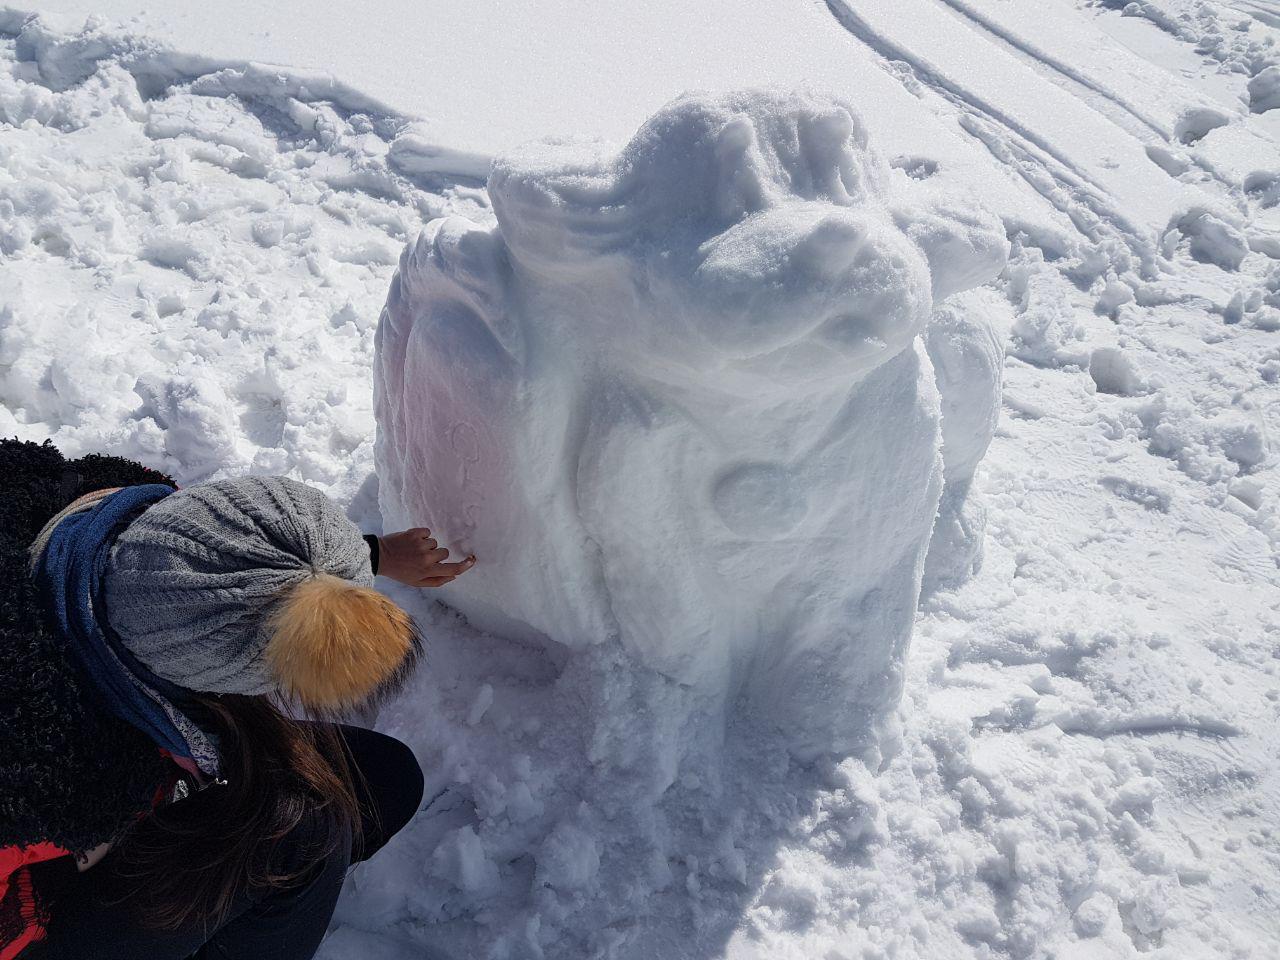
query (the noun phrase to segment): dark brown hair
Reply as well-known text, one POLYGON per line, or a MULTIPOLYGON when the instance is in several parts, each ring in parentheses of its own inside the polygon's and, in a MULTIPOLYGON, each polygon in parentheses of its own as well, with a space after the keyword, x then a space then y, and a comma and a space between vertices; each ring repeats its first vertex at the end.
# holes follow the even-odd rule
POLYGON ((201 695, 195 699, 202 725, 218 736, 222 780, 173 803, 162 803, 135 824, 117 845, 114 870, 125 882, 122 899, 134 902, 145 925, 170 930, 196 923, 216 928, 226 921, 238 893, 248 888, 284 888, 304 882, 314 866, 333 853, 349 833, 357 850, 360 842, 360 812, 345 742, 332 724, 300 721, 289 716, 267 696, 201 695), (298 827, 305 845, 278 856, 280 842, 298 827))

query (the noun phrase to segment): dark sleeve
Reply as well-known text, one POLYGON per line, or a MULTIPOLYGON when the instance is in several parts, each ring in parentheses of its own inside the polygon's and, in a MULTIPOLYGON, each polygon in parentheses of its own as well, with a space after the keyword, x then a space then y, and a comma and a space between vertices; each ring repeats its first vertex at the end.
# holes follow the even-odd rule
POLYGON ((380 546, 378 537, 373 534, 367 534, 362 536, 369 547, 371 564, 373 572, 376 575, 378 571, 380 546))

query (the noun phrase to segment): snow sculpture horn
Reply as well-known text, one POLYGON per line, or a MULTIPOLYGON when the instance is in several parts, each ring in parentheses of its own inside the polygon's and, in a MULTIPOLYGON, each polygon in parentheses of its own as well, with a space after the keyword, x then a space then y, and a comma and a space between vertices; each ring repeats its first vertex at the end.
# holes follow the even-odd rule
POLYGON ((756 92, 678 98, 651 118, 619 153, 578 140, 533 143, 496 160, 488 183, 497 224, 446 218, 431 223, 404 253, 377 331, 375 396, 381 507, 390 526, 424 525, 481 559, 476 568, 443 591, 444 599, 489 633, 562 645, 572 655, 619 643, 635 661, 722 703, 744 691, 755 714, 780 727, 797 756, 878 745, 900 691, 901 669, 943 481, 939 396, 920 334, 939 299, 994 277, 1008 249, 1000 223, 972 205, 943 202, 881 161, 854 109, 839 100, 804 93, 756 92))

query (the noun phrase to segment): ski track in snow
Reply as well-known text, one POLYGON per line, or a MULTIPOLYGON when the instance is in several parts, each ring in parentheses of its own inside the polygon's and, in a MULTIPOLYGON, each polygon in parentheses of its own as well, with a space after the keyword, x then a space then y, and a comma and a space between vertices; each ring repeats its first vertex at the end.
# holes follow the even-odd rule
MULTIPOLYGON (((837 21, 898 71, 908 70, 911 77, 946 100, 955 109, 960 128, 989 150, 998 161, 1021 176, 1035 191, 1068 216, 1073 226, 1091 240, 1101 244, 1110 239, 1117 239, 1121 247, 1146 259, 1151 253, 1139 230, 1112 201, 1104 187, 1070 155, 997 104, 966 86, 962 80, 950 76, 894 38, 879 31, 862 10, 843 0, 828 0, 828 6, 837 21)), ((897 9, 884 5, 879 15, 897 21, 897 9)), ((917 11, 902 20, 904 31, 923 14, 917 11)), ((921 7, 932 7, 932 0, 922 0, 921 7)), ((935 15, 945 17, 947 12, 940 10, 935 15)))
MULTIPOLYGON (((847 29, 930 109, 992 153, 991 177, 1020 179, 1061 213, 1060 222, 1010 224, 1015 258, 986 293, 1011 316, 1002 421, 977 478, 989 508, 985 566, 972 582, 923 602, 910 655, 902 748, 875 777, 856 759, 793 767, 743 734, 729 740, 738 794, 707 810, 692 770, 660 811, 627 810, 625 782, 589 832, 547 834, 548 814, 581 802, 594 758, 628 745, 581 743, 572 674, 545 654, 480 636, 425 595, 387 585, 433 638, 428 667, 378 724, 412 742, 428 771, 428 806, 398 843, 353 875, 324 958, 465 957, 1271 957, 1280 938, 1280 678, 1280 478, 1270 440, 1280 412, 1280 191, 1279 111, 1251 115, 1244 100, 1247 79, 1280 59, 1280 10, 1259 0, 1114 4, 1052 3, 1053 15, 1078 26, 1080 36, 1025 36, 988 0, 919 0, 895 22, 882 4, 828 0, 833 29, 847 29), (957 74, 912 26, 921 16, 954 25, 976 65, 989 61, 1072 99, 1090 125, 1145 167, 1097 165, 1077 129, 1059 129, 957 74), (1069 56, 1079 37, 1124 36, 1141 20, 1144 50, 1196 55, 1157 104, 1133 98, 1097 58, 1069 56), (538 884, 535 860, 583 871, 661 814, 663 854, 632 887, 603 875, 571 895, 538 884), (1178 106, 1211 86, 1239 94, 1236 106, 1205 95, 1188 107, 1218 110, 1178 131, 1178 106)), ((400 248, 430 219, 451 211, 484 220, 490 207, 477 173, 480 163, 424 144, 411 121, 326 78, 176 56, 98 25, 77 36, 57 35, 13 12, 0 14, 0 430, 33 440, 51 436, 69 457, 103 448, 153 464, 185 483, 254 471, 291 474, 329 491, 367 531, 377 529, 371 386, 372 334, 400 248)), ((1162 64, 1141 62, 1133 76, 1158 78, 1162 64)))

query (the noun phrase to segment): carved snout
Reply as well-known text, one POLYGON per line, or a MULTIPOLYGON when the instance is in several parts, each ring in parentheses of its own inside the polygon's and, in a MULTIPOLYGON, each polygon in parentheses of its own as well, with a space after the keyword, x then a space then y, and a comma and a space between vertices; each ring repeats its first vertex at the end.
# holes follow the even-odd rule
POLYGON ((887 360, 910 341, 923 326, 931 310, 928 268, 920 251, 876 211, 814 203, 790 203, 748 218, 702 246, 704 257, 693 276, 704 332, 730 354, 749 361, 762 373, 776 372, 804 378, 859 374, 887 360))

